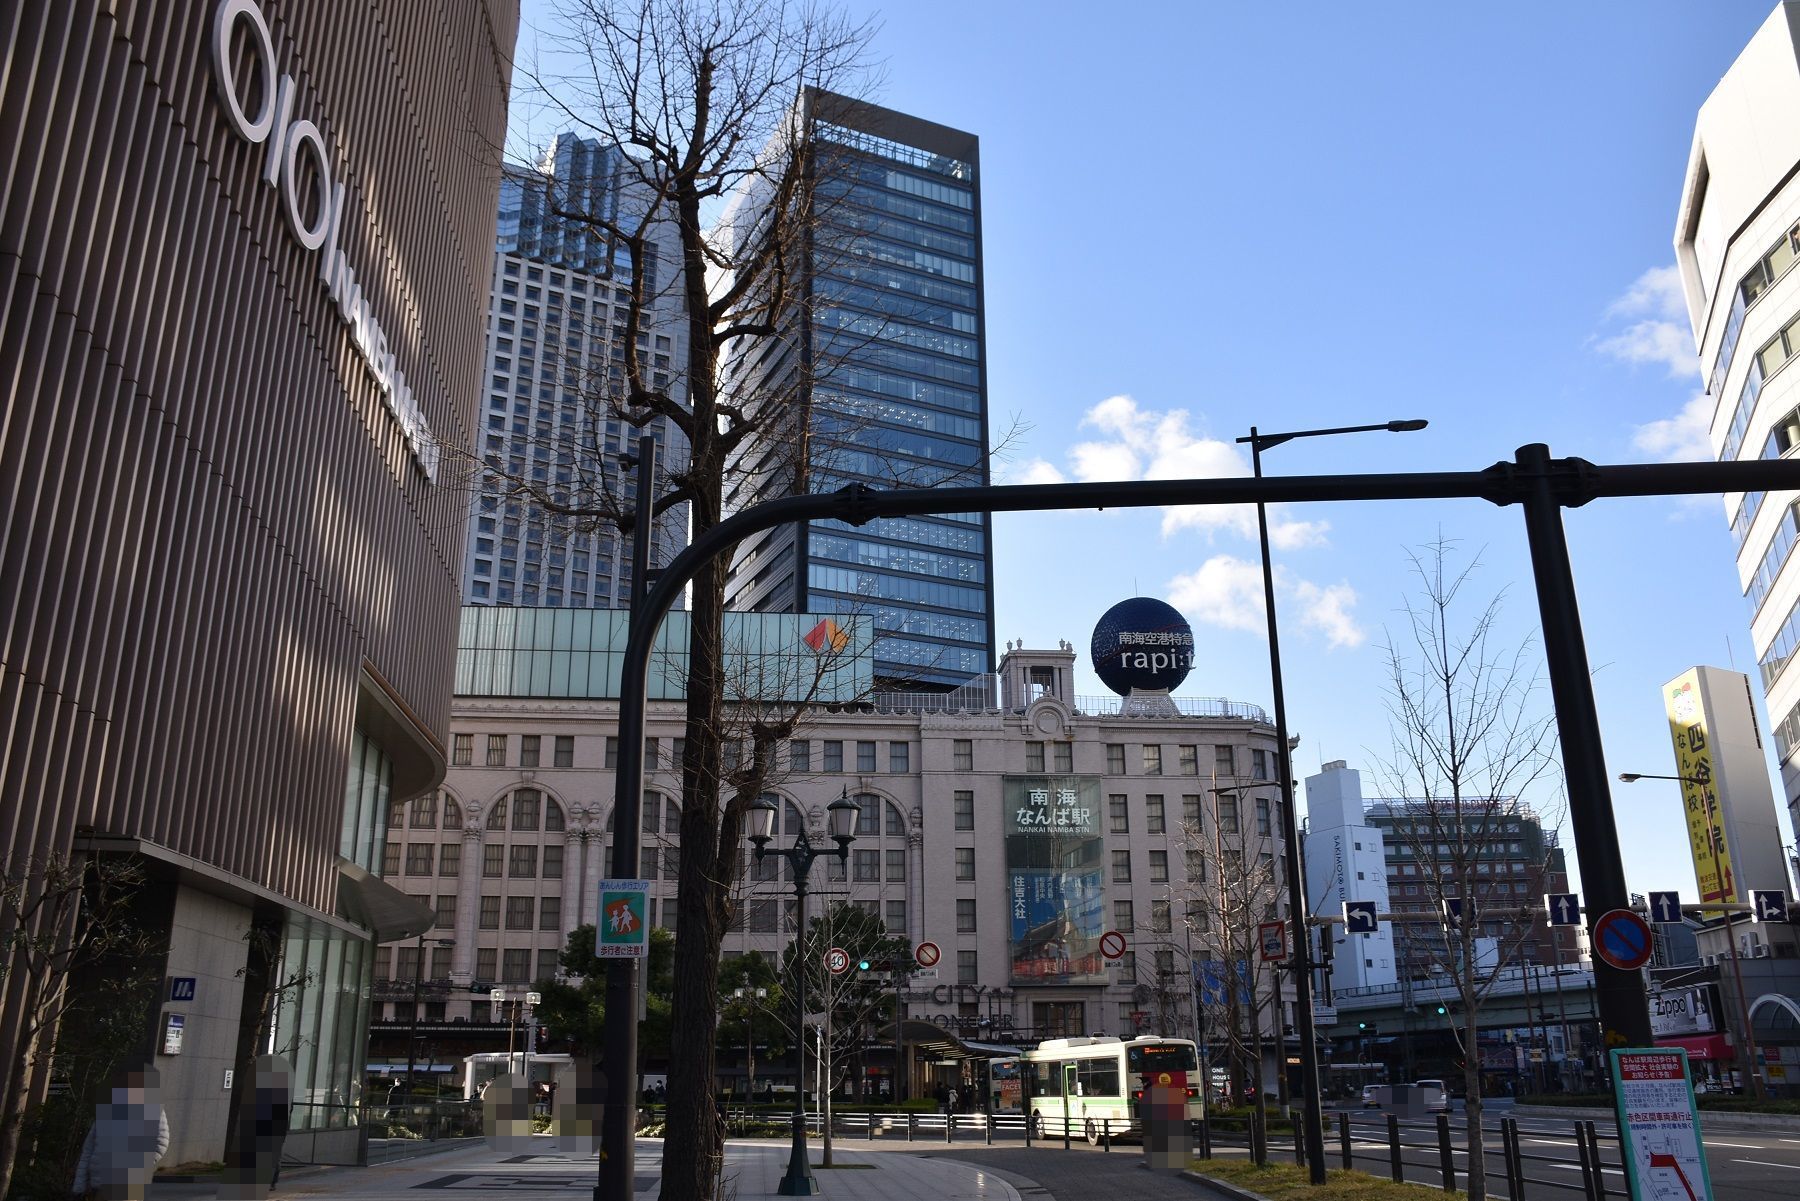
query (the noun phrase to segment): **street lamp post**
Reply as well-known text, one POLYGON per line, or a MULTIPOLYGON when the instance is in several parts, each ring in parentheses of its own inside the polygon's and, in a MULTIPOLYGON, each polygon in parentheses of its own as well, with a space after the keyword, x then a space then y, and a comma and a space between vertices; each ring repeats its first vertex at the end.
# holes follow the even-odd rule
MULTIPOLYGON (((1256 504, 1262 564, 1276 734, 1282 832, 1288 864, 1288 902, 1295 935, 1291 962, 1295 999, 1295 1028, 1299 1039, 1305 1156, 1312 1185, 1324 1184, 1326 1177, 1312 993, 1309 914, 1292 783, 1291 759, 1279 647, 1271 553, 1265 503, 1259 498, 1256 504)), ((1426 421, 1414 419, 1367 425, 1263 434, 1253 425, 1248 436, 1236 440, 1251 445, 1254 478, 1262 479, 1261 452, 1297 438, 1375 431, 1408 432, 1426 428, 1426 421)))
POLYGON ((792 1123, 792 1144, 787 1171, 777 1188, 780 1196, 813 1196, 820 1191, 817 1180, 811 1173, 807 1148, 804 1101, 805 1065, 805 974, 809 965, 805 962, 805 902, 809 872, 814 860, 823 855, 834 855, 841 861, 847 860, 860 807, 848 798, 847 790, 827 807, 828 833, 837 844, 836 850, 814 848, 802 823, 792 847, 771 850, 768 845, 776 831, 780 809, 765 797, 750 805, 747 811, 749 835, 757 862, 772 854, 788 860, 792 871, 796 897, 796 944, 794 968, 798 1067, 792 1123))
POLYGON ((751 988, 750 975, 747 969, 743 975, 744 985, 733 992, 734 999, 740 1000, 745 1008, 744 1014, 746 1029, 746 1082, 745 1099, 748 1104, 754 1101, 754 1042, 753 1027, 754 1009, 757 1002, 767 996, 765 988, 751 988))
POLYGON ((453 946, 453 939, 426 939, 422 933, 418 936, 417 957, 415 968, 411 1025, 408 1043, 408 1060, 406 1076, 406 1096, 416 1097, 415 1072, 422 991, 423 974, 425 969, 425 946, 428 940, 433 946, 453 946))
MULTIPOLYGON (((1751 1025, 1748 1003, 1742 976, 1734 923, 1736 915, 1729 910, 1721 910, 1720 915, 1726 929, 1729 957, 1734 980, 1742 1037, 1736 1048, 1744 1076, 1746 1093, 1752 1097, 1761 1097, 1763 1093, 1758 1068, 1758 1052, 1751 1025)), ((1633 783, 1644 778, 1661 779, 1694 784, 1701 788, 1710 812, 1716 801, 1710 780, 1684 775, 1661 775, 1646 773, 1621 773, 1618 778, 1625 783, 1633 783)))

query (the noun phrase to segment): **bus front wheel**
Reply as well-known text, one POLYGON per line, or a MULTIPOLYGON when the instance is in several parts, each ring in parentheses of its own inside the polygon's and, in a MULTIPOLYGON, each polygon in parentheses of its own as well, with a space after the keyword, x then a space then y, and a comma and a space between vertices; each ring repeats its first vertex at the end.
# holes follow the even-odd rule
POLYGON ((1087 1117, 1085 1121, 1085 1139, 1092 1146, 1098 1146, 1101 1141, 1100 1127, 1092 1117, 1087 1117))

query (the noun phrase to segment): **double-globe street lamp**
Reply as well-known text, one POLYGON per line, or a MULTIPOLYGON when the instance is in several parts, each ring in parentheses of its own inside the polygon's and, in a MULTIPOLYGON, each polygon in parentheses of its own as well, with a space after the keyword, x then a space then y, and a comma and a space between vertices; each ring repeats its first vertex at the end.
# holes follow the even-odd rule
POLYGON ((791 868, 796 898, 796 941, 794 955, 794 979, 798 1068, 792 1123, 792 1146, 787 1171, 778 1186, 780 1196, 812 1196, 821 1190, 809 1167, 804 1099, 805 1066, 804 1062, 806 1006, 806 925, 805 904, 809 871, 815 859, 831 854, 846 862, 861 808, 847 797, 847 787, 839 799, 826 806, 828 835, 838 844, 835 850, 814 847, 801 821, 792 847, 771 849, 768 845, 776 832, 781 808, 766 797, 751 804, 747 810, 749 836, 757 863, 769 855, 786 859, 791 868))
MULTIPOLYGON (((1737 1043, 1737 1051, 1748 1097, 1761 1097, 1763 1092, 1758 1067, 1758 1052, 1751 1025, 1748 1001, 1744 985, 1734 923, 1735 915, 1728 909, 1721 909, 1720 913, 1725 927, 1743 1037, 1737 1043)), ((1662 775, 1650 773, 1620 773, 1618 778, 1624 783, 1634 783, 1641 779, 1660 779, 1695 785, 1699 788, 1710 813, 1716 802, 1712 781, 1707 778, 1684 775, 1662 775)))
MULTIPOLYGON (((1288 901, 1295 934, 1291 961, 1294 980, 1296 1030, 1300 1044, 1304 1137, 1303 1143, 1311 1184, 1324 1184, 1326 1171, 1312 995, 1309 908, 1304 882, 1304 865, 1299 841, 1277 627, 1272 561, 1265 504, 1260 498, 1256 503, 1262 564, 1275 719, 1282 832, 1287 862, 1288 901)), ((1426 420, 1412 419, 1375 424, 1262 434, 1254 425, 1247 436, 1236 439, 1251 446, 1254 478, 1262 479, 1261 452, 1299 438, 1375 431, 1410 432, 1426 428, 1426 420)))

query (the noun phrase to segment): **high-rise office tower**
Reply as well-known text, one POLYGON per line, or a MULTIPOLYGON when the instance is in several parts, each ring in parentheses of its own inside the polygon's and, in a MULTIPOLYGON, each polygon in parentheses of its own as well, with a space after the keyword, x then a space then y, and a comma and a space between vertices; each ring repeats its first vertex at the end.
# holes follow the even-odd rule
MULTIPOLYGON (((1699 110, 1675 230, 1675 250, 1712 406, 1711 443, 1720 460, 1790 457, 1800 437, 1800 275, 1800 139, 1800 4, 1791 0, 1776 7, 1699 110)), ((1800 537, 1800 502, 1793 491, 1724 496, 1778 758, 1789 797, 1800 797, 1800 670, 1790 670, 1800 639, 1800 571, 1786 571, 1800 537)), ((1750 886, 1775 888, 1775 881, 1750 886)))
MULTIPOLYGON (((896 487, 977 485, 989 480, 986 375, 984 362, 978 139, 972 134, 814 89, 801 100, 811 179, 803 299, 786 314, 782 335, 745 349, 726 368, 731 387, 791 411, 792 419, 766 421, 763 436, 741 456, 727 506, 736 510, 779 495, 832 491, 851 483, 896 487)), ((752 537, 740 547, 727 588, 727 604, 738 609, 858 613, 874 620, 877 675, 925 690, 951 688, 993 670, 991 520, 984 513, 947 513, 927 517, 879 519, 857 528, 835 521, 800 523, 752 537)), ((722 224, 756 229, 754 193, 744 194, 722 224)))
MULTIPOLYGON (((485 469, 478 474, 463 569, 464 596, 470 603, 560 607, 625 607, 629 602, 631 543, 597 519, 572 516, 537 502, 548 496, 559 508, 586 509, 632 504, 636 474, 623 457, 634 451, 639 432, 610 411, 608 398, 621 394, 627 309, 633 270, 645 273, 646 313, 637 339, 652 385, 680 394, 686 343, 674 232, 659 223, 644 264, 634 264, 627 247, 581 214, 631 228, 650 210, 623 150, 566 134, 556 138, 537 169, 510 169, 502 177, 487 334, 488 375, 474 450, 485 469)), ((657 519, 651 563, 665 563, 687 543, 687 506, 676 506, 657 519)), ((683 433, 662 418, 646 427, 657 443, 659 480, 686 465, 688 447, 683 433)))

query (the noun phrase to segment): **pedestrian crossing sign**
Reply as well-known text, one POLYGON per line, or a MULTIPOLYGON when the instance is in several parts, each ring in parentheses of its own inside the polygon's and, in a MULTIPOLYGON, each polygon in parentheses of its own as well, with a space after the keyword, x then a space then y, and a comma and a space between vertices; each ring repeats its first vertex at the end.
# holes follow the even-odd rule
POLYGON ((598 924, 595 953, 599 958, 642 957, 646 955, 648 930, 647 909, 649 882, 645 880, 601 880, 599 887, 598 924))

